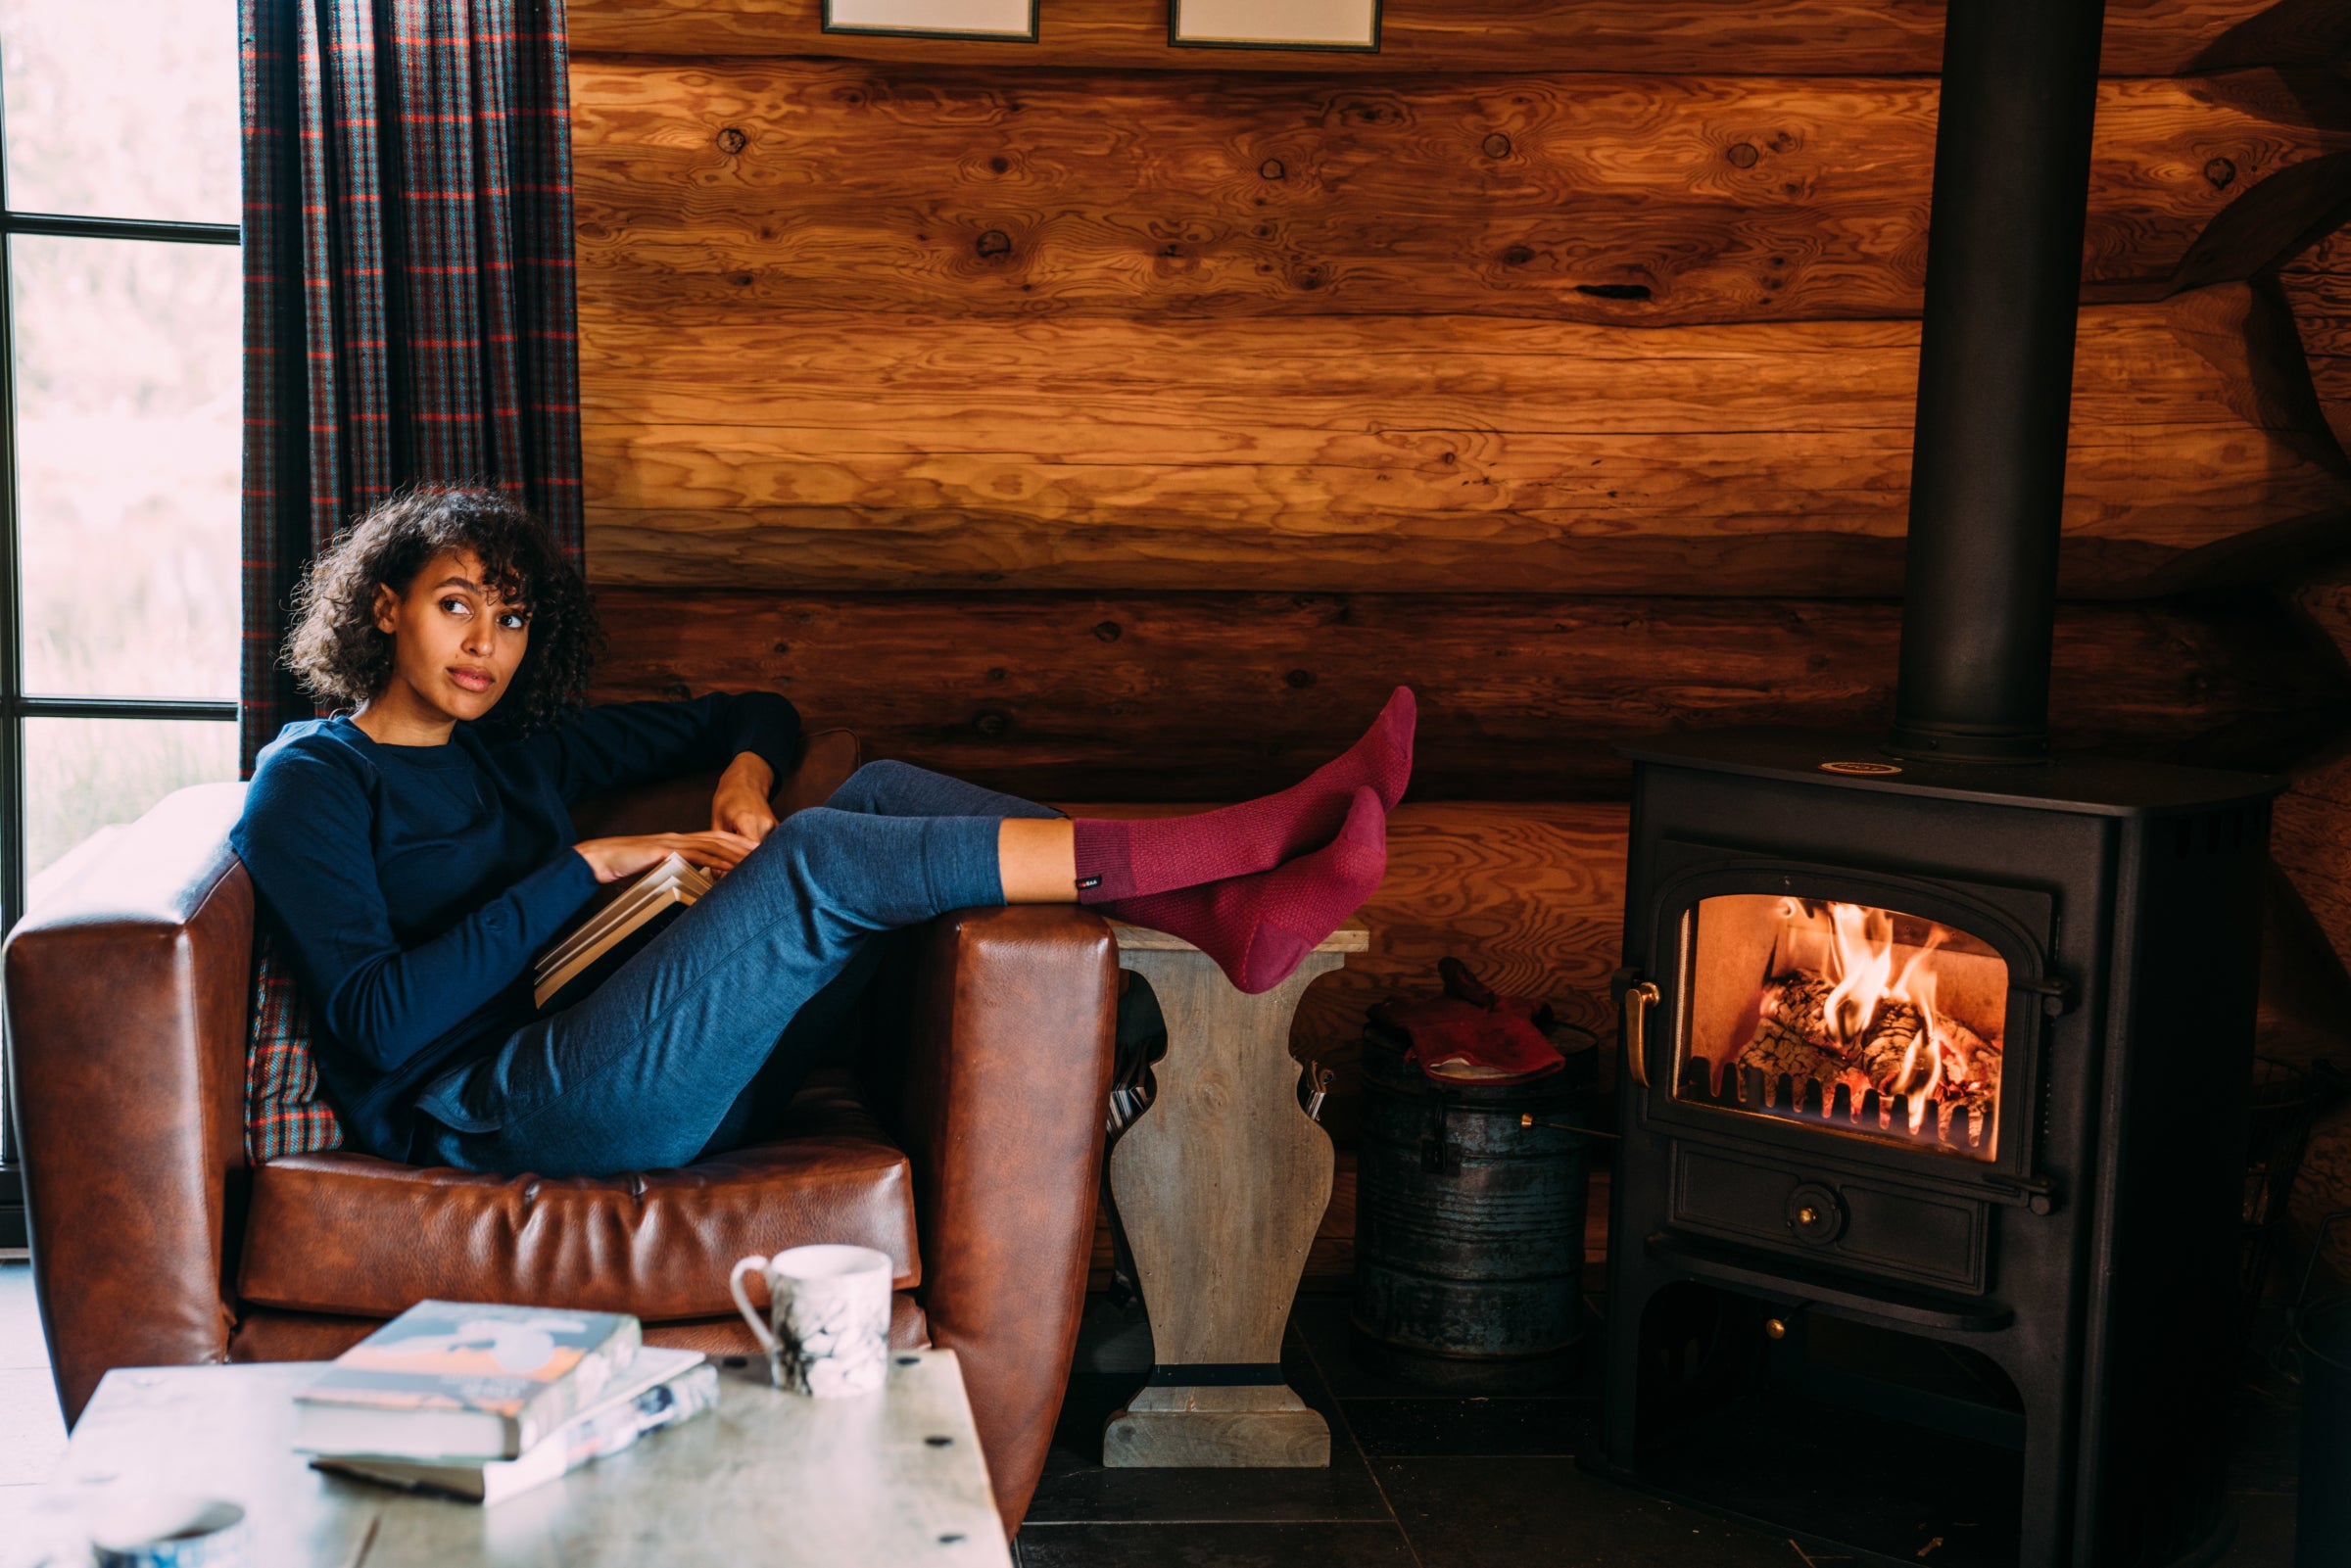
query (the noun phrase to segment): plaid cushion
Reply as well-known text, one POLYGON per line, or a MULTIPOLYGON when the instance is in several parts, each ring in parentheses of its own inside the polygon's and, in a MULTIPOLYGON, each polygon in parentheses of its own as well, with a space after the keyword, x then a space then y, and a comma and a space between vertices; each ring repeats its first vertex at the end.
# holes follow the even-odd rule
POLYGON ((343 1131, 333 1108, 320 1094, 312 1045, 310 1004, 265 926, 257 930, 245 1104, 247 1161, 257 1164, 279 1157, 329 1151, 344 1145, 343 1131))

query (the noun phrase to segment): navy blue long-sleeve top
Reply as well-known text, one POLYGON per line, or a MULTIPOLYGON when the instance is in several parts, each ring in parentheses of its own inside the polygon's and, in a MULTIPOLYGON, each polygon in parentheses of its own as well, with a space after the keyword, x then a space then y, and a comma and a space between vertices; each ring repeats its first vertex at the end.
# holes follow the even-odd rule
POLYGON ((591 897, 596 875, 579 853, 568 807, 580 798, 757 754, 782 778, 795 760, 799 718, 788 700, 770 693, 714 694, 694 700, 594 706, 529 736, 458 722, 445 746, 381 745, 344 716, 289 724, 261 753, 232 842, 312 1001, 319 1073, 354 1144, 378 1155, 406 1161, 417 1095, 438 1072, 493 1048, 533 1014, 529 964, 591 897))

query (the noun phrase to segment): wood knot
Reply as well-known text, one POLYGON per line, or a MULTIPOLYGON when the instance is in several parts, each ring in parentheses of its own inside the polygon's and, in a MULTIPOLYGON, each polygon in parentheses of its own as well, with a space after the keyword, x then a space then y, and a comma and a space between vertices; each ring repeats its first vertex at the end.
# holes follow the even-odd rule
POLYGON ((1482 144, 1483 150, 1488 157, 1499 159, 1509 156, 1513 148, 1509 135, 1497 132, 1485 137, 1482 144))
POLYGON ((989 710, 978 714, 973 721, 973 728, 983 737, 992 739, 999 738, 1008 731, 1010 724, 1009 716, 1001 711, 989 710))
POLYGON ((1008 670, 1004 667, 991 667, 985 671, 985 679, 991 683, 1000 683, 1007 679, 1008 670))
POLYGON ((2203 175, 2215 189, 2224 189, 2233 182, 2237 172, 2235 165, 2227 157, 2214 157, 2203 167, 2203 175))
POLYGON ((1286 168, 1279 160, 1270 159, 1261 164, 1259 171, 1262 177, 1268 180, 1280 180, 1286 177, 1286 168))
POLYGON ((1001 155, 991 156, 987 163, 991 171, 998 174, 1008 173, 1011 166, 1010 161, 1007 157, 1001 155))
POLYGON ((1652 298, 1652 291, 1649 286, 1640 284, 1592 284, 1574 286, 1576 292, 1591 297, 1613 300, 1646 301, 1652 298))
POLYGON ((1523 245, 1514 245, 1508 248, 1503 254, 1502 259, 1506 264, 1514 266, 1526 264, 1534 259, 1534 253, 1530 248, 1523 245))
POLYGON ((717 146, 722 153, 732 156, 741 154, 746 148, 748 139, 745 133, 739 128, 729 126, 718 131, 715 140, 717 146))
POLYGON ((1758 162, 1759 156, 1758 150, 1751 143, 1743 141, 1732 145, 1727 151, 1726 156, 1735 166, 1742 168, 1751 167, 1758 162))
POLYGON ((1008 254, 1012 248, 1010 238, 1003 230, 991 229, 981 234, 976 243, 977 253, 984 258, 992 258, 1008 254))
POLYGON ((1092 630, 1095 637, 1105 642, 1116 642, 1123 635, 1123 629, 1118 622, 1106 620, 1096 625, 1092 630))
POLYGON ((664 699, 672 701, 685 701, 691 699, 691 689, 686 685, 679 682, 663 686, 662 694, 664 699))
POLYGON ((1285 684, 1292 689, 1302 690, 1313 687, 1316 683, 1316 676, 1310 671, 1302 668, 1289 671, 1284 678, 1285 684))

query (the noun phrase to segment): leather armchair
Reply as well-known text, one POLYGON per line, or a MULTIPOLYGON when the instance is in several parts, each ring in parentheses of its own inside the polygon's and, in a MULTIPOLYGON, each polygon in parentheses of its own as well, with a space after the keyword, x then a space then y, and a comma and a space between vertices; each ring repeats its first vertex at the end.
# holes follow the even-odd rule
MULTIPOLYGON (((112 1366, 328 1357, 424 1296, 629 1310, 645 1319, 648 1341, 735 1353, 754 1350, 725 1292, 734 1258, 813 1240, 855 1240, 889 1251, 900 1268, 893 1340, 957 1350, 1006 1529, 1016 1529, 1042 1468, 1075 1343, 1088 1259, 1114 1032, 1116 951, 1101 920, 1071 907, 961 910, 901 940, 902 954, 855 1074, 837 1073, 802 1092, 778 1139, 681 1170, 564 1181, 414 1168, 346 1151, 247 1165, 242 1130, 255 905, 249 879, 225 843, 243 786, 208 785, 179 791, 94 852, 17 927, 5 950, 8 1041, 42 1321, 69 1422, 112 1366)), ((696 826, 708 783, 684 781, 581 811, 583 833, 696 826)), ((812 736, 797 772, 779 788, 780 809, 820 801, 855 764, 854 737, 832 731, 812 736)))

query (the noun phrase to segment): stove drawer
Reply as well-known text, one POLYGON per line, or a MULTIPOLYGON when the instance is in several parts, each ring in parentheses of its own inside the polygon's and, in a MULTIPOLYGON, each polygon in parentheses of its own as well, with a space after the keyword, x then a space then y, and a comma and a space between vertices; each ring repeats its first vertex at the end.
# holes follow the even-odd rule
POLYGON ((1678 1143, 1674 1145, 1671 1221, 1679 1229, 1768 1247, 1783 1253, 1891 1278, 1976 1294, 1985 1292, 1990 1204, 1931 1193, 1678 1143))

